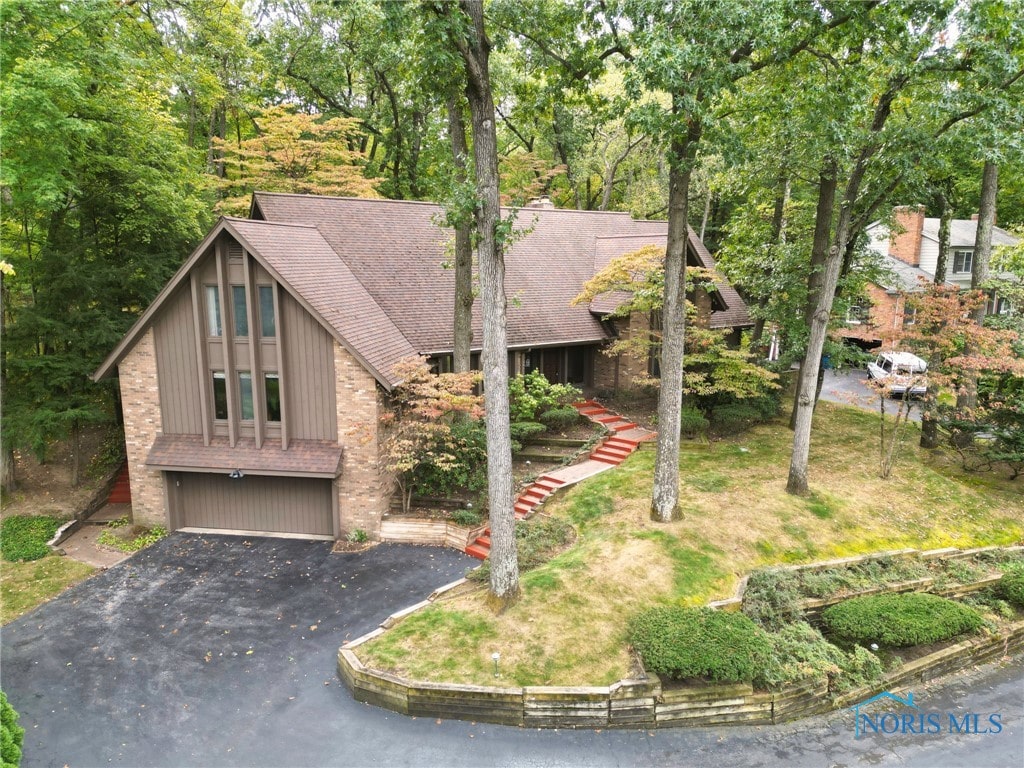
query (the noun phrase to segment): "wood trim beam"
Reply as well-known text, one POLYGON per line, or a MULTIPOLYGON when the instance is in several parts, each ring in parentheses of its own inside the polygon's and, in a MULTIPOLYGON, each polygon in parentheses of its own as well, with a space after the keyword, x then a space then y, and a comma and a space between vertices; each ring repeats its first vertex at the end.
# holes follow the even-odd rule
POLYGON ((205 328, 201 309, 204 298, 197 271, 193 271, 190 275, 192 303, 192 312, 196 350, 196 356, 199 374, 199 399, 204 445, 209 446, 211 438, 210 397, 210 372, 208 367, 205 328))
POLYGON ((275 317, 275 345, 277 357, 277 366, 280 408, 280 426, 282 450, 287 450, 289 445, 288 424, 288 409, 286 392, 287 380, 284 357, 283 330, 282 323, 284 319, 280 310, 279 285, 275 278, 273 285, 273 306, 275 317))
POLYGON ((266 414, 264 406, 263 375, 260 364, 261 329, 257 327, 256 321, 258 314, 255 302, 258 298, 252 272, 252 257, 248 252, 243 250, 243 267, 245 292, 247 297, 246 306, 247 322, 249 333, 249 355, 253 408, 254 435, 256 447, 262 448, 264 436, 264 423, 266 414))
POLYGON ((218 291, 220 297, 221 321, 221 336, 226 380, 225 384, 228 414, 228 430, 229 444, 233 449, 237 444, 239 428, 238 419, 240 413, 236 399, 237 376, 234 361, 234 349, 233 324, 229 322, 227 264, 226 248, 223 239, 218 239, 215 250, 218 291))

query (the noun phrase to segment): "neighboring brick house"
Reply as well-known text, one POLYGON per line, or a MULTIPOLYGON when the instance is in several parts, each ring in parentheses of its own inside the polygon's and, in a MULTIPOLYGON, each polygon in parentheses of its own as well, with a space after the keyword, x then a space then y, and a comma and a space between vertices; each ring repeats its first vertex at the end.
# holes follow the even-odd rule
MULTIPOLYGON (((904 206, 895 208, 893 214, 894 228, 878 221, 868 227, 869 247, 880 256, 888 276, 866 288, 864 300, 852 304, 838 333, 868 348, 877 346, 899 335, 903 327, 914 324, 914 312, 906 307, 907 295, 922 291, 924 284, 933 281, 937 263, 939 218, 925 218, 923 206, 904 206)), ((971 220, 955 220, 951 222, 946 284, 966 289, 970 287, 973 256, 977 229, 977 217, 971 220)), ((993 245, 1014 245, 1018 240, 1004 229, 993 227, 993 245)), ((1009 311, 1009 304, 994 296, 989 309, 993 313, 1009 311)))
MULTIPOLYGON (((260 193, 254 194, 250 219, 222 218, 98 369, 96 380, 119 374, 135 522, 179 528, 292 534, 335 539, 358 528, 375 537, 390 500, 393 484, 380 465, 378 424, 386 395, 397 383, 393 365, 410 355, 427 355, 441 371, 451 365, 454 276, 448 267, 451 233, 440 226, 442 208, 428 203, 260 193)), ((619 333, 650 333, 650 317, 605 318, 618 303, 600 298, 589 306, 570 306, 586 280, 614 257, 650 244, 665 245, 666 222, 635 221, 627 214, 528 207, 517 214, 522 233, 506 254, 509 361, 512 374, 538 369, 554 381, 604 388, 623 386, 638 373, 628 361, 603 356, 600 349, 619 333)), ((729 285, 722 283, 714 294, 696 297, 704 322, 715 329, 750 326, 746 305, 729 285)), ((693 264, 713 268, 714 260, 691 231, 687 258, 693 264)), ((474 311, 474 350, 480 350, 480 312, 474 311)))

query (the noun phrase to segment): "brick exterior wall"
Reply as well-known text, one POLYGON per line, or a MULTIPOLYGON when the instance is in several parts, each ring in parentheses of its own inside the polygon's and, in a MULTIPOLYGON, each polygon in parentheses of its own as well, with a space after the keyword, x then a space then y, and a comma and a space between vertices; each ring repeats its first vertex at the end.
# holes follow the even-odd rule
MULTIPOLYGON (((620 390, 630 388, 635 377, 648 375, 647 359, 638 359, 635 355, 623 354, 609 356, 602 350, 595 353, 594 370, 594 387, 599 390, 620 390)), ((638 337, 646 337, 650 332, 650 314, 645 312, 634 312, 627 318, 616 318, 614 322, 619 332, 619 340, 627 340, 638 337)))
POLYGON ((337 483, 341 533, 342 537, 356 529, 361 529, 374 539, 379 538, 381 520, 389 505, 394 481, 380 469, 379 446, 379 417, 381 404, 375 379, 353 356, 334 341, 334 352, 338 440, 343 448, 342 470, 337 483))
POLYGON ((925 210, 923 206, 907 206, 894 208, 894 225, 890 236, 889 255, 915 267, 920 266, 922 232, 925 218, 925 210))
POLYGON ((845 324, 838 329, 837 334, 845 338, 856 339, 866 342, 884 344, 902 332, 905 298, 902 294, 891 294, 875 284, 869 284, 865 291, 870 302, 869 319, 859 325, 845 324))
POLYGON ((156 356, 153 330, 149 329, 127 354, 118 366, 124 425, 124 430, 131 488, 133 521, 136 525, 168 527, 163 479, 160 471, 148 468, 145 463, 149 452, 162 427, 157 376, 156 356))

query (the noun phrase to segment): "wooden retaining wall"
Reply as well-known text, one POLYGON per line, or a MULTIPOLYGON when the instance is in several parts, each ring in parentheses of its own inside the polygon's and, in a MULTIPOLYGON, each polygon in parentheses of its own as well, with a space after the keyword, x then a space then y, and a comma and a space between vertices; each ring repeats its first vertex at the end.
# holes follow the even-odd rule
POLYGON ((348 644, 338 652, 339 675, 357 700, 408 715, 541 728, 662 728, 666 727, 776 724, 850 706, 884 690, 895 691, 1024 650, 1024 622, 1018 622, 1003 633, 970 639, 909 662, 882 677, 879 681, 834 697, 830 695, 826 678, 809 679, 775 692, 755 692, 749 684, 665 687, 655 675, 643 680, 623 680, 608 687, 493 687, 413 681, 363 666, 353 648, 379 634, 380 630, 348 644))
POLYGON ((446 520, 435 520, 397 517, 382 519, 380 531, 380 539, 387 542, 406 543, 425 545, 443 546, 463 550, 483 532, 487 525, 482 524, 473 528, 464 527, 446 520))
MULTIPOLYGON (((622 680, 607 687, 495 687, 414 681, 364 666, 354 651, 408 615, 425 607, 442 595, 466 585, 465 578, 436 590, 428 599, 388 617, 379 629, 343 645, 338 654, 338 674, 357 700, 408 715, 542 728, 659 728, 664 727, 775 724, 850 706, 885 690, 895 691, 969 667, 1024 651, 1024 621, 1013 624, 1000 633, 974 637, 901 665, 870 685, 835 696, 830 693, 825 677, 810 678, 775 692, 756 692, 749 684, 665 686, 657 676, 622 680)), ((961 557, 992 549, 1019 550, 1023 547, 992 547, 976 550, 901 551, 897 555, 905 557, 961 557)), ((998 576, 970 584, 949 587, 938 593, 955 597, 993 585, 998 576)), ((864 592, 923 590, 933 583, 929 578, 864 592)), ((738 610, 746 584, 745 578, 739 582, 736 597, 710 604, 722 610, 738 610)), ((795 568, 821 570, 880 557, 876 555, 795 568)), ((812 616, 834 601, 804 601, 812 616)))

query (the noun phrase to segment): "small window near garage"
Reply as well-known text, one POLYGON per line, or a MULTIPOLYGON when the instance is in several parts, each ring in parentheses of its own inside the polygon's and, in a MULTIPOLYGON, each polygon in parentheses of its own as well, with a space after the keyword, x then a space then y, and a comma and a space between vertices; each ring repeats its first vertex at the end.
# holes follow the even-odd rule
POLYGON ((259 298, 261 329, 261 336, 265 338, 272 338, 276 336, 276 323, 274 311, 274 286, 262 285, 258 287, 259 298))
POLYGON ((238 337, 247 337, 249 333, 247 311, 247 297, 245 287, 240 285, 231 285, 232 297, 232 310, 234 318, 234 323, 235 335, 238 337))
POLYGON ((275 373, 266 373, 264 376, 264 384, 266 408, 266 419, 268 423, 279 423, 281 419, 280 386, 279 375, 275 373))
POLYGON ((958 274, 970 273, 972 271, 973 255, 973 251, 967 250, 954 251, 953 266, 953 273, 958 274))
POLYGON ((238 372, 238 379, 240 399, 241 420, 246 421, 250 421, 254 419, 253 389, 252 386, 252 376, 250 372, 238 372))
POLYGON ((218 337, 222 336, 222 330, 220 300, 218 288, 215 284, 205 286, 207 316, 208 328, 208 335, 212 337, 218 337))
POLYGON ((911 326, 916 324, 917 309, 908 307, 904 309, 903 322, 904 327, 911 326))
POLYGON ((847 310, 846 321, 847 325, 859 325, 867 321, 867 310, 864 304, 856 303, 850 305, 847 310))
POLYGON ((227 396, 226 377, 224 372, 214 371, 212 375, 214 406, 214 417, 218 420, 227 420, 228 416, 227 396))

